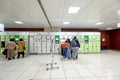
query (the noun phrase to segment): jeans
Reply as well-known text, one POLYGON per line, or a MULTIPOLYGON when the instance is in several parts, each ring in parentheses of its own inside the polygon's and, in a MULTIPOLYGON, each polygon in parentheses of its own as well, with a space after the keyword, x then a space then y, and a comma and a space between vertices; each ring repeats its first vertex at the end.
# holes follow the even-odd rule
POLYGON ((63 48, 63 57, 66 58, 67 58, 67 48, 63 48))
POLYGON ((71 58, 71 49, 68 49, 67 52, 67 56, 70 60, 71 58))
POLYGON ((77 59, 75 58, 79 55, 78 54, 79 47, 73 47, 72 50, 72 58, 75 59, 77 59))

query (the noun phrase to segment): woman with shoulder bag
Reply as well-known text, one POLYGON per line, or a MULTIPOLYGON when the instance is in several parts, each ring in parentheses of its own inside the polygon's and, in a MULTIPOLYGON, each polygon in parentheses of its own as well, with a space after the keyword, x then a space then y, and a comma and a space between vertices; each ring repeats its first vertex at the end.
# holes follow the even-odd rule
POLYGON ((14 50, 16 46, 16 42, 15 44, 14 39, 10 39, 9 43, 8 41, 6 45, 7 53, 6 58, 8 58, 8 60, 14 59, 15 57, 15 50, 14 50))

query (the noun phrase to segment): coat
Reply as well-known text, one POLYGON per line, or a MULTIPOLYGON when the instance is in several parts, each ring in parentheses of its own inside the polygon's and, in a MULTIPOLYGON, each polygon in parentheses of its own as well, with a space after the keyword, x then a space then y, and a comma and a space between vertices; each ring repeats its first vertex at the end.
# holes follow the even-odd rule
POLYGON ((19 41, 18 44, 18 52, 23 52, 24 51, 25 43, 24 41, 19 41))

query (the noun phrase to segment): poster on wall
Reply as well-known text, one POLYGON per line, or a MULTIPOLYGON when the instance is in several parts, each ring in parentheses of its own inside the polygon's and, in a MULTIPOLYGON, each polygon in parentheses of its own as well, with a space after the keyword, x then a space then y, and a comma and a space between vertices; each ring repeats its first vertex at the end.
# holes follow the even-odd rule
POLYGON ((0 32, 4 32, 4 24, 0 24, 0 32))

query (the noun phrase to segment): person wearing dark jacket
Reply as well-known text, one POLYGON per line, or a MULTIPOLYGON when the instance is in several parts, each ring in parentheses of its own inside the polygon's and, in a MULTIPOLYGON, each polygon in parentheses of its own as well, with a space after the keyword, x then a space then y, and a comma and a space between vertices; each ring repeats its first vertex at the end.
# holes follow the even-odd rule
POLYGON ((17 58, 19 59, 21 53, 23 58, 24 58, 24 53, 25 55, 24 51, 25 43, 22 38, 21 38, 18 43, 18 57, 17 58))
POLYGON ((71 42, 72 50, 72 57, 73 59, 77 59, 78 57, 78 51, 80 47, 80 44, 77 38, 75 36, 71 42))

